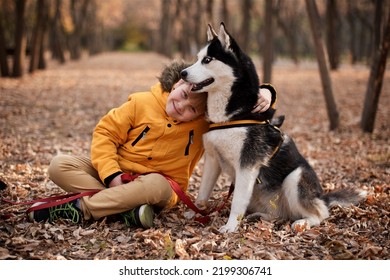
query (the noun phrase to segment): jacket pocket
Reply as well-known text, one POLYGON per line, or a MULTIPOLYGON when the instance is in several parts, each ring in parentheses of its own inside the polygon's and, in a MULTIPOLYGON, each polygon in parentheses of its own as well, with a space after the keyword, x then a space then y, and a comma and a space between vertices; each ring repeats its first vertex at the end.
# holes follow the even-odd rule
POLYGON ((150 127, 146 126, 146 127, 137 137, 131 144, 133 146, 135 146, 141 139, 145 137, 147 133, 150 129, 150 127))
POLYGON ((189 133, 189 137, 188 142, 186 146, 185 152, 185 156, 188 156, 189 154, 190 145, 193 144, 194 130, 191 130, 189 133))

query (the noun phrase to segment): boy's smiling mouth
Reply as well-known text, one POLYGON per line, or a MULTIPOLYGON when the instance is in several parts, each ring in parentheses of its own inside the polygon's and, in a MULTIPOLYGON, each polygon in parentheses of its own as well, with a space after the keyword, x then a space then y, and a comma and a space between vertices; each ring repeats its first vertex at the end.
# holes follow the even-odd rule
POLYGON ((182 114, 181 113, 176 106, 176 102, 172 102, 174 110, 181 116, 182 114))

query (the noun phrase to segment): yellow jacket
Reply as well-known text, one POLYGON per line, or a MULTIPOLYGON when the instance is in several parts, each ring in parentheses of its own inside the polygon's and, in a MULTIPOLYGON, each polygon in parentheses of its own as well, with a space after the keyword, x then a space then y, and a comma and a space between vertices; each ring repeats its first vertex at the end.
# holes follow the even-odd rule
MULTIPOLYGON (((195 166, 203 154, 202 135, 208 131, 209 125, 202 117, 190 122, 183 122, 175 121, 166 114, 165 110, 167 99, 169 93, 162 90, 160 82, 152 87, 150 92, 142 92, 131 94, 125 104, 112 110, 100 120, 93 133, 91 149, 91 160, 102 181, 107 183, 107 178, 120 172, 141 174, 153 172, 163 173, 177 182, 185 192, 187 188, 190 177, 195 166)), ((175 194, 171 202, 171 207, 178 199, 175 194)))

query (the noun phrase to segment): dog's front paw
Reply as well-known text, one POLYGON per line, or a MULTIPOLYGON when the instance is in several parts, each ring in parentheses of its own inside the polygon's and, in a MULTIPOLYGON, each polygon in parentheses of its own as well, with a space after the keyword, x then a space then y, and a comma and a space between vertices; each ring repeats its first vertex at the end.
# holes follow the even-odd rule
POLYGON ((299 232, 303 232, 309 229, 310 229, 310 224, 308 220, 304 219, 299 219, 301 220, 296 220, 291 226, 292 230, 297 233, 299 232))
POLYGON ((238 225, 231 225, 227 224, 223 226, 219 229, 220 234, 221 233, 228 233, 235 232, 238 227, 238 225))
POLYGON ((184 214, 184 217, 187 219, 191 219, 195 216, 195 212, 192 210, 188 210, 190 211, 186 211, 184 214))

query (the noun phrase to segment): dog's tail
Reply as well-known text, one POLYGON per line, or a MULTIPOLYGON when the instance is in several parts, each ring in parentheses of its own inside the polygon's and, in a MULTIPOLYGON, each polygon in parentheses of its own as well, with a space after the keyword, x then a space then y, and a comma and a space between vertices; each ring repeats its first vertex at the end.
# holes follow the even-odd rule
POLYGON ((323 195, 322 198, 325 202, 328 207, 332 207, 338 205, 342 206, 346 206, 355 205, 364 200, 367 195, 367 191, 361 191, 354 189, 350 188, 347 188, 343 189, 332 191, 323 195))

